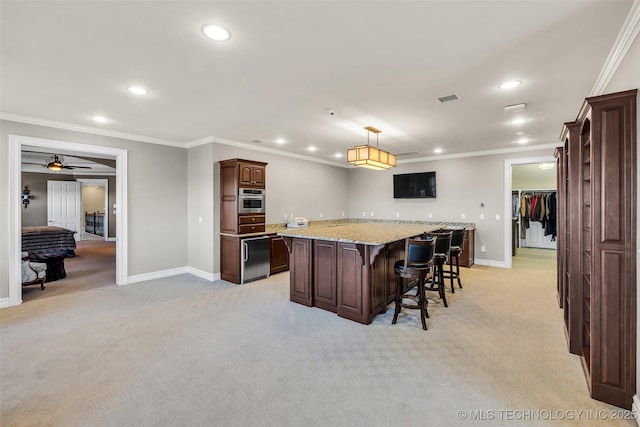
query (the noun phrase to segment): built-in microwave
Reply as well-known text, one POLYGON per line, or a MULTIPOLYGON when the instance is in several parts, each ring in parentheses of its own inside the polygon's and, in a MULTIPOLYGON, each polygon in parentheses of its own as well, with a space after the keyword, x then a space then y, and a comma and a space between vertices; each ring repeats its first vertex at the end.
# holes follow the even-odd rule
POLYGON ((265 213, 265 189, 239 188, 238 203, 238 213, 265 213))

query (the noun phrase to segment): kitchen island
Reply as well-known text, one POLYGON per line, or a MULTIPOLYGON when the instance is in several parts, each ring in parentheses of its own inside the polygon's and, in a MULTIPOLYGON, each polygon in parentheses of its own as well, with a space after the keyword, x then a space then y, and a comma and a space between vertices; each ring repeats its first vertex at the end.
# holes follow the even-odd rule
POLYGON ((290 255, 290 300, 297 303, 334 312, 339 316, 364 324, 370 324, 375 315, 386 310, 387 305, 394 301, 396 288, 394 265, 396 261, 404 258, 405 239, 442 228, 442 225, 407 223, 347 223, 302 229, 291 229, 277 232, 285 239, 290 255))

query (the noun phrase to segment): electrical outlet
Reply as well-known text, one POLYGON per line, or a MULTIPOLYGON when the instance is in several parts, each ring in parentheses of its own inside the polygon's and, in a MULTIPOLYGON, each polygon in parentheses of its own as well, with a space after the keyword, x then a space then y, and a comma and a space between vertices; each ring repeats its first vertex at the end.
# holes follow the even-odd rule
POLYGON ((323 218, 323 214, 322 211, 319 215, 320 218, 323 218))
POLYGON ((500 220, 501 216, 499 214, 497 215, 496 216, 496 220, 500 220))
POLYGON ((400 213, 398 211, 396 214, 397 219, 398 218, 400 217, 400 213))
POLYGON ((198 217, 198 223, 202 224, 203 222, 203 217, 199 216, 201 217, 198 217))
POLYGON ((482 220, 486 219, 485 218, 484 214, 480 214, 480 219, 482 220))
POLYGON ((483 253, 487 252, 486 251, 486 247, 485 246, 481 246, 480 248, 480 252, 483 253))
POLYGON ((363 211, 362 214, 363 217, 366 217, 366 212, 363 211))
POLYGON ((466 217, 466 216, 463 212, 461 215, 461 219, 465 219, 466 217))
POLYGON ((432 213, 428 213, 428 218, 431 219, 432 217, 432 213))
POLYGON ((287 214, 284 214, 284 220, 287 220, 288 218, 287 214))
POLYGON ((374 212, 371 212, 370 215, 372 217, 374 217, 374 212))
POLYGON ((344 217, 345 216, 345 212, 343 212, 340 214, 344 217))

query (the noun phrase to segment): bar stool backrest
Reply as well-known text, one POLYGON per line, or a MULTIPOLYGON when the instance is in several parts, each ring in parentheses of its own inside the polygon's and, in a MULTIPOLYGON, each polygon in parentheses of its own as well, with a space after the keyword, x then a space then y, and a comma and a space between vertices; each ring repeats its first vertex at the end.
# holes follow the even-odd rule
POLYGON ((425 265, 433 262, 434 250, 436 242, 436 239, 430 238, 432 239, 409 239, 407 254, 407 266, 425 265))
POLYGON ((462 248, 463 246, 464 241, 465 229, 463 228, 450 228, 448 229, 444 229, 444 231, 451 232, 452 234, 451 243, 451 247, 458 247, 462 248))
POLYGON ((435 253, 438 254, 448 254, 451 244, 452 232, 430 232, 432 233, 427 233, 427 237, 432 238, 436 238, 435 253))

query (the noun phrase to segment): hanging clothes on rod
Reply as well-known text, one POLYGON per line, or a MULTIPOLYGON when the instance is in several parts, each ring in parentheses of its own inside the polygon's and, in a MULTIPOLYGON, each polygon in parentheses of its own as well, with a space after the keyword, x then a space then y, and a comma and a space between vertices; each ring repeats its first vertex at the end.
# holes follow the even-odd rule
POLYGON ((551 235, 551 240, 554 241, 557 233, 556 216, 556 191, 535 191, 529 190, 521 192, 520 201, 520 235, 525 237, 527 228, 530 228, 530 222, 540 222, 544 231, 545 236, 551 235))

